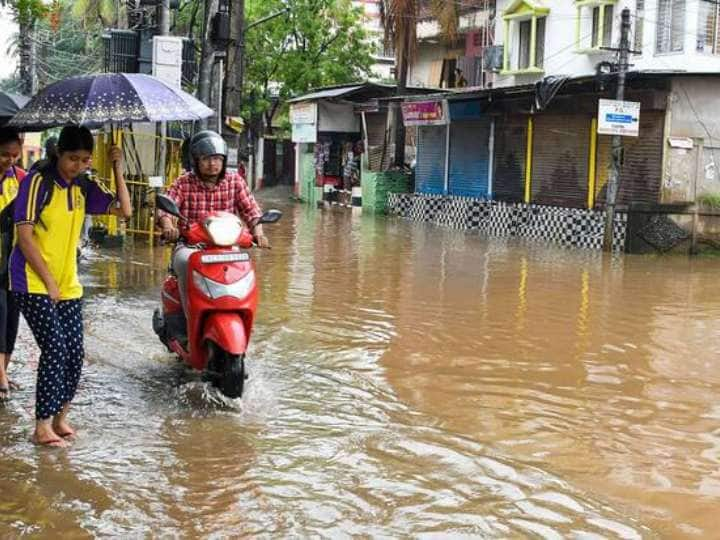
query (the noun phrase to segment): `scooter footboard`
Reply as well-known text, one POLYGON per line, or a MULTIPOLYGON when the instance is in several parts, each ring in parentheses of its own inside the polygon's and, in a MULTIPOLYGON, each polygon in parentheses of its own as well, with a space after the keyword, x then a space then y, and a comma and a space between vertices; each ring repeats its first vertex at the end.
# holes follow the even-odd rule
POLYGON ((240 355, 246 352, 248 345, 248 337, 243 319, 239 313, 235 312, 217 312, 209 315, 205 321, 203 331, 203 342, 212 341, 225 351, 231 354, 240 355))

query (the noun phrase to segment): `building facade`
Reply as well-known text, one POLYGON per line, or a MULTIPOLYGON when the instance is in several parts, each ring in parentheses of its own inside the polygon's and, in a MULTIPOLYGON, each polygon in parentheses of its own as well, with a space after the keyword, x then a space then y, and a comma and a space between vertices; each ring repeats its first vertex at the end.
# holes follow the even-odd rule
POLYGON ((364 17, 364 22, 363 26, 368 34, 374 50, 373 58, 374 62, 371 77, 373 80, 384 81, 390 80, 394 78, 394 71, 395 63, 394 52, 386 47, 384 41, 384 27, 382 21, 382 0, 353 0, 353 5, 362 10, 364 17))

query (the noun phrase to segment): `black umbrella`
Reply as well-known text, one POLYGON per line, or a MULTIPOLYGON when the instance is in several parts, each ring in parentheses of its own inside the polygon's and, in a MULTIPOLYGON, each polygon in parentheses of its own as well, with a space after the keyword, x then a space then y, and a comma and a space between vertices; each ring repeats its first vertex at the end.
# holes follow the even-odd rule
POLYGON ((0 124, 4 124, 6 122, 20 110, 24 105, 28 103, 29 98, 16 94, 0 91, 0 124))

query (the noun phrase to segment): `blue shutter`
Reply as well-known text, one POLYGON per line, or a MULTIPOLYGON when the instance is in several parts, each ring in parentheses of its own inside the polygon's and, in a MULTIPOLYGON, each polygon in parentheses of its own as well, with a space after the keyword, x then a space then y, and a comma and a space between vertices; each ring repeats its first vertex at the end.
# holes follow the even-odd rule
POLYGON ((416 193, 443 194, 445 185, 446 126, 420 126, 418 130, 418 139, 416 169, 416 193))
POLYGON ((452 122, 450 132, 450 157, 449 180, 449 192, 453 195, 483 198, 488 197, 489 151, 490 119, 486 118, 482 120, 452 122))

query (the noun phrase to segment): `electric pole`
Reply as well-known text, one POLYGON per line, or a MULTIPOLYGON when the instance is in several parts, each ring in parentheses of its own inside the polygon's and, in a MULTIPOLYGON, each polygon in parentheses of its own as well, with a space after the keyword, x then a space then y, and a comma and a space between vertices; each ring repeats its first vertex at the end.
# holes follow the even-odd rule
MULTIPOLYGON (((210 93, 212 69, 214 61, 215 49, 211 39, 211 27, 213 15, 218 12, 218 0, 205 0, 204 27, 203 31, 198 90, 197 98, 208 106, 210 105, 210 93)), ((207 128, 208 119, 202 121, 203 128, 207 128)), ((217 111, 217 115, 221 115, 221 111, 217 111)))
MULTIPOLYGON (((157 14, 159 35, 164 36, 169 35, 170 31, 170 15, 169 0, 159 0, 157 7, 157 14)), ((167 132, 167 123, 163 122, 158 126, 157 133, 159 138, 160 155, 159 164, 161 168, 159 172, 161 176, 165 177, 167 170, 167 148, 166 144, 167 132)))
MULTIPOLYGON (((604 252, 612 252, 615 211, 618 191, 623 150, 622 135, 612 135, 612 166, 608 180, 606 198, 606 215, 603 248, 604 252)), ((619 52, 618 80, 616 97, 617 101, 623 101, 625 96, 625 84, 630 50, 629 35, 631 27, 630 18, 630 10, 626 8, 622 11, 621 20, 621 35, 619 52)))
MULTIPOLYGON (((395 165, 400 168, 404 168, 405 156, 405 146, 406 132, 402 116, 402 109, 400 100, 394 103, 395 109, 394 113, 395 135, 395 165)), ((405 41, 402 54, 397 59, 396 73, 397 91, 397 96, 403 96, 406 92, 409 59, 408 56, 408 32, 404 32, 404 36, 405 41)))
MULTIPOLYGON (((245 25, 244 0, 231 0, 230 13, 230 45, 227 50, 226 75, 224 81, 223 101, 220 113, 223 117, 237 117, 241 114, 244 71, 245 25)), ((237 151, 237 164, 240 165, 240 134, 227 131, 226 135, 233 137, 237 151)), ((249 136, 249 152, 252 153, 252 141, 249 136)), ((252 178, 252 171, 248 171, 249 183, 252 178)))

